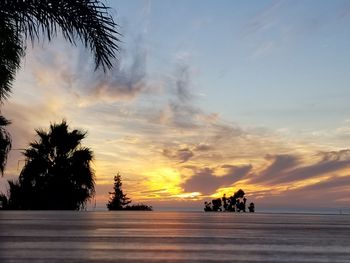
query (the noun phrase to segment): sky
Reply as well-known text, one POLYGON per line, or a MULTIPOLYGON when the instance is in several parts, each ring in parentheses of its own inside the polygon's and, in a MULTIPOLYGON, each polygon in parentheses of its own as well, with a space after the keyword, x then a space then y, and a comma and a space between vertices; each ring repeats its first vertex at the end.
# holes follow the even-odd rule
POLYGON ((204 202, 223 195, 230 195, 242 187, 249 201, 254 202, 257 209, 350 209, 350 73, 350 2, 345 0, 323 1, 272 1, 134 0, 130 1, 107 1, 121 34, 120 51, 114 68, 110 72, 95 71, 92 54, 81 45, 72 46, 59 35, 52 43, 45 40, 29 45, 16 79, 11 96, 2 106, 1 113, 13 122, 8 129, 12 135, 13 145, 4 177, 0 179, 1 189, 6 192, 6 180, 17 178, 24 164, 24 158, 21 153, 35 138, 35 128, 47 129, 50 124, 65 119, 71 127, 85 130, 89 134, 83 143, 94 151, 95 157, 93 165, 96 175, 96 204, 104 209, 113 186, 113 178, 119 171, 122 176, 124 190, 134 202, 150 204, 156 209, 195 208, 201 211, 204 202))

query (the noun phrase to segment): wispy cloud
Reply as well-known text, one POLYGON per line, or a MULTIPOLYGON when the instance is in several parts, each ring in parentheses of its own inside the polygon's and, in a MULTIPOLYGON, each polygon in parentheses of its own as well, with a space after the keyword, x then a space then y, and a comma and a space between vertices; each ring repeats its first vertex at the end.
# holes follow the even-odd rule
POLYGON ((276 156, 272 158, 272 163, 258 176, 251 181, 255 182, 259 182, 265 184, 276 184, 289 183, 301 181, 319 177, 323 175, 337 174, 340 171, 346 168, 350 168, 350 150, 343 150, 339 151, 325 152, 319 154, 321 159, 315 163, 303 164, 299 162, 296 156, 276 156))
POLYGON ((147 58, 147 51, 138 45, 131 54, 129 59, 124 57, 120 59, 112 70, 106 74, 102 72, 98 72, 94 74, 88 73, 89 72, 79 73, 82 78, 81 81, 76 83, 76 91, 80 96, 81 105, 87 106, 87 105, 104 102, 111 103, 123 100, 131 100, 137 97, 143 92, 149 91, 148 87, 146 70, 147 58), (86 74, 85 77, 81 74, 86 74))
POLYGON ((193 95, 190 93, 190 89, 189 88, 191 84, 190 81, 190 70, 189 66, 185 65, 181 65, 178 70, 176 78, 176 94, 179 101, 185 103, 192 99, 193 95))
POLYGON ((243 34, 246 35, 255 34, 267 30, 277 22, 276 19, 277 19, 276 12, 278 12, 279 7, 282 5, 283 1, 279 0, 275 0, 270 4, 265 7, 249 20, 247 24, 244 26, 243 30, 243 34))
POLYGON ((190 158, 194 156, 194 154, 191 150, 187 148, 183 148, 176 151, 173 151, 168 149, 164 149, 163 151, 163 155, 170 159, 177 161, 178 161, 181 163, 187 162, 190 158))
POLYGON ((258 183, 267 183, 271 181, 272 180, 277 180, 281 177, 283 177, 283 174, 287 173, 291 170, 296 168, 299 164, 298 158, 297 156, 289 155, 266 155, 266 160, 270 162, 268 166, 261 172, 255 177, 252 180, 253 182, 258 183))

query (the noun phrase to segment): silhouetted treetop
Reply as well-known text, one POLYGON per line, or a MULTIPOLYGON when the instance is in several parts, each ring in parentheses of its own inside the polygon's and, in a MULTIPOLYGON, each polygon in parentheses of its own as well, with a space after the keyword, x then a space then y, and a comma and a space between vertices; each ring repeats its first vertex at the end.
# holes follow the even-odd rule
POLYGON ((126 194, 125 195, 122 189, 122 182, 120 173, 118 172, 116 176, 114 176, 114 183, 113 192, 109 192, 110 196, 110 198, 107 204, 108 211, 109 210, 123 210, 144 211, 151 211, 153 210, 152 206, 150 206, 143 204, 136 204, 128 205, 132 202, 130 198, 128 198, 126 194))
POLYGON ((245 192, 241 189, 238 190, 238 191, 234 193, 234 198, 243 198, 245 194, 245 192))
POLYGON ((49 131, 36 130, 39 139, 31 143, 29 148, 24 151, 25 163, 17 182, 9 182, 10 188, 9 207, 13 209, 55 209, 76 210, 84 208, 87 201, 95 194, 95 187, 94 172, 91 167, 91 162, 93 159, 93 154, 90 149, 82 146, 81 141, 85 138, 86 133, 79 130, 74 130, 70 131, 66 122, 64 121, 59 124, 51 124, 49 131))
POLYGON ((115 177, 114 175, 114 183, 113 192, 109 192, 109 193, 111 196, 109 201, 107 204, 107 208, 110 210, 121 210, 127 205, 132 202, 131 201, 124 193, 123 194, 121 176, 119 171, 115 177))

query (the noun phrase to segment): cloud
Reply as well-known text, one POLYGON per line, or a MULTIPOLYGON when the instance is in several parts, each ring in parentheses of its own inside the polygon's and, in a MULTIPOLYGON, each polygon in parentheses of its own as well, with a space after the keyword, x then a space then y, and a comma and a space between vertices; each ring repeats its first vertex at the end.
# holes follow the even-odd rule
POLYGON ((322 152, 316 155, 320 159, 313 163, 308 163, 306 164, 299 161, 299 157, 291 155, 269 155, 265 158, 271 162, 266 168, 251 180, 252 183, 257 183, 273 185, 290 183, 315 178, 326 175, 335 174, 346 168, 350 168, 350 150, 347 149, 338 151, 322 152))
MULTIPOLYGON (((271 207, 293 208, 298 209, 318 209, 323 207, 333 209, 335 213, 339 207, 348 207, 350 199, 348 194, 350 190, 350 175, 345 176, 333 176, 320 181, 294 189, 288 189, 285 191, 274 194, 274 190, 267 191, 261 195, 265 198, 259 198, 256 203, 260 206, 271 207)), ((259 195, 254 193, 253 196, 257 196, 259 195)))
POLYGON ((225 165, 221 167, 228 169, 228 171, 222 176, 215 176, 215 169, 207 168, 201 169, 195 172, 195 174, 183 183, 182 186, 185 192, 200 192, 207 195, 215 193, 216 190, 222 187, 226 187, 230 186, 241 179, 245 176, 251 171, 252 167, 251 165, 236 166, 232 165, 225 165))
POLYGON ((342 160, 343 159, 324 159, 314 164, 296 168, 295 169, 284 174, 280 177, 275 179, 274 182, 275 183, 294 182, 299 180, 303 180, 329 174, 330 173, 336 173, 340 170, 346 168, 350 168, 350 158, 342 160))
POLYGON ((129 101, 134 99, 142 93, 152 92, 155 90, 150 88, 147 78, 147 60, 148 52, 144 44, 142 37, 137 37, 135 46, 121 52, 119 59, 113 62, 114 66, 111 70, 104 72, 100 69, 94 70, 94 63, 89 53, 80 45, 75 49, 67 46, 62 39, 57 39, 58 44, 53 47, 50 46, 43 49, 37 48, 27 54, 27 60, 30 67, 32 78, 37 85, 43 87, 51 89, 53 86, 65 92, 64 96, 71 95, 75 96, 75 102, 82 106, 91 106, 101 102, 106 103, 112 103, 118 101, 129 101))
POLYGON ((320 195, 320 192, 327 191, 336 191, 340 188, 346 187, 349 188, 350 184, 350 173, 346 176, 334 176, 313 184, 306 186, 299 190, 300 191, 306 191, 304 192, 311 191, 317 191, 320 195))
POLYGON ((140 192, 142 194, 158 194, 167 193, 167 188, 160 188, 162 189, 148 190, 140 192))
POLYGON ((196 152, 197 151, 204 152, 209 151, 214 148, 210 145, 205 143, 201 143, 199 144, 195 147, 196 152))
POLYGON ((317 155, 321 157, 323 162, 336 161, 349 161, 350 159, 350 149, 342 149, 344 150, 334 151, 325 152, 321 152, 317 155))
POLYGON ((100 102, 113 102, 121 100, 131 100, 135 98, 143 92, 149 91, 148 87, 146 70, 147 58, 147 52, 139 46, 131 55, 130 57, 124 57, 114 64, 117 65, 109 72, 105 73, 100 71, 93 74, 88 74, 79 78, 83 77, 82 81, 77 83, 78 88, 77 92, 79 93, 82 105, 88 105, 100 102))
POLYGON ((200 107, 195 105, 194 98, 191 88, 192 71, 189 65, 181 60, 175 64, 175 68, 171 77, 164 78, 164 86, 167 93, 164 98, 168 98, 168 100, 158 112, 152 117, 152 121, 154 121, 167 126, 178 129, 194 129, 201 126, 201 116, 205 115, 200 107))
POLYGON ((249 22, 245 25, 243 29, 245 35, 253 34, 268 30, 268 29, 276 23, 277 16, 275 15, 282 3, 283 2, 279 0, 275 0, 270 4, 251 18, 249 22))
POLYGON ((190 79, 190 67, 187 65, 180 65, 177 70, 176 77, 176 86, 175 84, 176 89, 175 89, 177 97, 180 102, 185 103, 189 101, 193 98, 193 96, 190 91, 190 84, 191 86, 190 79))
POLYGON ((287 155, 267 155, 266 154, 265 159, 269 161, 270 163, 267 168, 260 173, 252 180, 256 183, 264 183, 268 182, 272 180, 276 180, 285 173, 289 171, 287 170, 294 169, 299 163, 298 158, 297 156, 289 155, 285 154, 287 155))
POLYGON ((226 175, 230 175, 234 176, 236 181, 237 181, 241 179, 247 175, 252 170, 253 166, 250 164, 248 165, 237 166, 235 165, 222 165, 221 168, 227 169, 226 175))
POLYGON ((190 159, 194 156, 194 154, 191 150, 187 148, 183 148, 175 151, 172 151, 168 149, 164 149, 163 151, 163 155, 170 159, 177 161, 181 163, 187 162, 190 159))
POLYGON ((247 134, 246 132, 242 130, 239 126, 235 125, 230 125, 219 123, 213 123, 212 125, 213 131, 214 129, 213 140, 217 142, 219 141, 226 140, 233 137, 235 138, 243 136, 247 134))
POLYGON ((187 104, 179 104, 175 102, 170 102, 167 106, 165 111, 163 111, 162 120, 167 122, 167 124, 177 128, 184 129, 190 129, 197 128, 201 125, 198 121, 198 117, 202 114, 200 109, 197 108, 187 104))

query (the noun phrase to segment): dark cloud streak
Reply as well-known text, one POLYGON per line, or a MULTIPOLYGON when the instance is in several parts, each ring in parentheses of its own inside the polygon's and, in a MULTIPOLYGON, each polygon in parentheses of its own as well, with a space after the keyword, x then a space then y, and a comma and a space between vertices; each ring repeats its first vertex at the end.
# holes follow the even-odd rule
POLYGON ((164 149, 163 151, 163 155, 170 159, 174 160, 181 163, 185 163, 186 162, 194 156, 194 154, 191 150, 187 148, 182 148, 184 149, 181 149, 174 151, 168 149, 164 149))
POLYGON ((312 164, 306 165, 301 164, 298 157, 291 155, 268 155, 266 159, 272 161, 268 167, 259 174, 250 180, 251 183, 258 183, 272 185, 296 182, 329 174, 334 174, 345 168, 350 168, 350 150, 340 150, 342 151, 323 152, 317 155, 322 158, 317 162, 312 164))
POLYGON ((251 165, 238 166, 228 165, 223 167, 228 169, 228 171, 225 175, 221 176, 215 176, 215 169, 205 168, 198 171, 195 171, 195 175, 190 178, 182 184, 182 186, 186 192, 200 192, 203 194, 211 194, 215 193, 215 191, 221 187, 228 187, 230 186, 244 177, 251 171, 252 167, 251 165))

